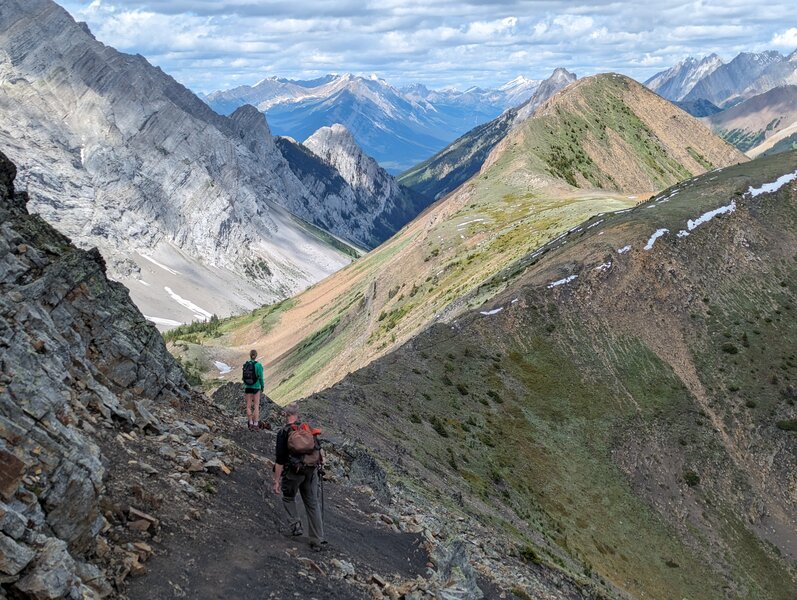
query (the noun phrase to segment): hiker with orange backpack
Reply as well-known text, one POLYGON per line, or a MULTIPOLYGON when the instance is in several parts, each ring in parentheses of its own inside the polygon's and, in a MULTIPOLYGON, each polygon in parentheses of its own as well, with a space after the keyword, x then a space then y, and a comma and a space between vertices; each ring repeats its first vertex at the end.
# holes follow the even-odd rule
POLYGON ((324 537, 323 510, 321 492, 321 469, 323 460, 319 439, 320 429, 314 429, 299 420, 298 406, 294 403, 285 407, 286 424, 277 434, 273 489, 276 494, 282 494, 282 502, 287 514, 290 530, 289 535, 295 537, 304 535, 296 501, 296 492, 300 493, 307 516, 311 550, 322 551, 327 543, 324 537))

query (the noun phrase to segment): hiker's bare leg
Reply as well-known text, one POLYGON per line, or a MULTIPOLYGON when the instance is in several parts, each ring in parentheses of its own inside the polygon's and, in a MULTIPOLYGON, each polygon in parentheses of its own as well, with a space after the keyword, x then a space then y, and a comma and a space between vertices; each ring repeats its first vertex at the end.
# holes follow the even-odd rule
POLYGON ((253 394, 245 393, 244 395, 245 399, 246 409, 247 420, 250 425, 253 419, 252 414, 252 406, 253 394))
POLYGON ((257 426, 260 421, 260 404, 261 390, 253 394, 253 400, 254 406, 253 415, 254 413, 253 421, 257 426))

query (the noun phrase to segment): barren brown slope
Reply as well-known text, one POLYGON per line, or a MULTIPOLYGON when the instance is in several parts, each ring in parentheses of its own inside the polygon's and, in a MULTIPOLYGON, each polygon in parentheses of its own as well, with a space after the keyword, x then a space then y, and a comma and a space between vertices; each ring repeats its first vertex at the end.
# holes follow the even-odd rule
POLYGON ((745 156, 714 136, 691 117, 627 78, 609 75, 584 79, 555 97, 493 153, 480 173, 427 211, 377 250, 288 302, 221 324, 211 336, 177 332, 172 339, 182 339, 176 350, 207 365, 218 359, 237 367, 228 377, 238 378, 237 368, 251 345, 266 353, 269 392, 278 402, 296 399, 333 384, 347 373, 369 363, 434 322, 449 319, 470 306, 484 301, 493 291, 480 290, 481 283, 516 260, 596 214, 626 208, 647 197, 651 191, 717 166, 745 160, 745 156), (703 143, 699 154, 683 144, 703 143), (601 136, 617 141, 601 147, 601 136), (658 121, 678 121, 678 126, 658 121))
POLYGON ((731 108, 706 118, 705 122, 719 135, 751 156, 756 156, 761 152, 753 152, 756 147, 797 122, 797 85, 778 87, 753 97, 731 108))

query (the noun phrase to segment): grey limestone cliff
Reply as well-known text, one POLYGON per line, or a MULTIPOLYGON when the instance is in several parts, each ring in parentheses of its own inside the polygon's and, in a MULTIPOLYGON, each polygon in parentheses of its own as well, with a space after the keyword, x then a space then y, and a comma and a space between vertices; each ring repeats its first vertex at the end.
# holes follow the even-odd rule
MULTIPOLYGON (((364 153, 348 130, 339 123, 329 127, 322 127, 300 145, 287 138, 280 138, 278 144, 296 176, 316 195, 324 198, 323 222, 318 224, 365 248, 372 249, 387 239, 424 209, 430 203, 425 197, 402 186, 372 158, 364 153)), ((311 206, 292 206, 291 210, 302 216, 303 212, 318 214, 322 212, 311 206)))
POLYGON ((9 0, 0 4, 0 142, 8 155, 20 165, 20 185, 31 193, 31 208, 83 247, 99 246, 112 274, 130 286, 137 301, 153 314, 180 321, 210 313, 250 307, 293 293, 346 265, 349 258, 312 233, 308 227, 283 207, 295 201, 316 201, 291 172, 275 145, 264 119, 253 108, 241 107, 230 119, 216 114, 200 99, 142 57, 123 54, 99 42, 51 0, 9 0), (207 300, 190 287, 186 272, 212 292, 207 300), (174 296, 205 309, 198 313, 174 300, 174 296), (133 284, 143 279, 150 289, 133 284), (165 305, 175 310, 154 313, 165 305))
POLYGON ((110 587, 101 571, 86 560, 95 550, 95 536, 108 525, 100 507, 106 470, 100 450, 92 436, 98 422, 123 424, 128 428, 159 428, 156 406, 187 398, 188 390, 180 368, 169 355, 157 331, 134 306, 125 287, 106 278, 104 261, 96 250, 83 251, 26 208, 27 194, 14 192, 15 166, 0 152, 0 584, 0 597, 8 592, 15 598, 91 598, 109 595, 110 587))

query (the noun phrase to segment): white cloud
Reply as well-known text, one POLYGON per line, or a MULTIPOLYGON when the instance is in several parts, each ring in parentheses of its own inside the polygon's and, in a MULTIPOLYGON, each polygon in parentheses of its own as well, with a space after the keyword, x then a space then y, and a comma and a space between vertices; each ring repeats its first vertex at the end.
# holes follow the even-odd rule
POLYGON ((782 30, 793 16, 792 0, 660 0, 657 4, 614 0, 352 0, 304 0, 290 3, 273 0, 59 0, 79 20, 85 20, 100 40, 123 51, 140 53, 191 88, 207 92, 223 86, 224 82, 253 83, 269 76, 308 78, 332 72, 376 73, 396 86, 418 81, 434 87, 502 84, 520 74, 539 80, 559 65, 585 76, 603 70, 621 71, 641 80, 689 55, 701 56, 715 52, 727 59, 742 51, 797 47, 797 28, 782 30))
POLYGON ((593 17, 587 16, 561 15, 553 19, 553 24, 561 28, 562 32, 567 35, 577 36, 585 33, 592 29, 594 24, 593 17))
POLYGON ((793 27, 786 30, 773 36, 771 43, 774 46, 790 48, 797 48, 797 28, 793 27))

